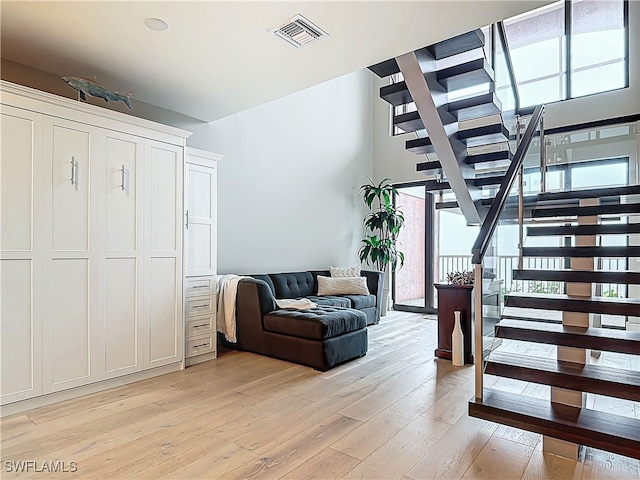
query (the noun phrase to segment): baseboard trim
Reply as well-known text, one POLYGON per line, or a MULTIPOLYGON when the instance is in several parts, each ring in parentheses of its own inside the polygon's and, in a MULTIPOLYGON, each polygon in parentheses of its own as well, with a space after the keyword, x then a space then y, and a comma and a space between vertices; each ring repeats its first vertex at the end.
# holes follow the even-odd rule
POLYGON ((194 357, 190 357, 185 359, 185 366, 187 367, 208 361, 216 358, 216 354, 217 353, 213 352, 212 353, 202 354, 204 355, 199 355, 194 357))
POLYGON ((143 371, 115 378, 101 381, 57 392, 15 402, 0 406, 0 417, 3 417, 20 413, 36 408, 47 406, 62 401, 102 391, 158 376, 177 371, 183 369, 182 362, 172 364, 143 371))

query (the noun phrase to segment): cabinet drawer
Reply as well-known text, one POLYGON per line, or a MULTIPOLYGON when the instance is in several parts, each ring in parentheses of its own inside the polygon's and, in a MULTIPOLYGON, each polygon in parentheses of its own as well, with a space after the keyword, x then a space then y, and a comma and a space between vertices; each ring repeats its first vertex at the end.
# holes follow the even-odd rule
POLYGON ((206 316, 195 318, 187 323, 185 335, 188 337, 211 332, 215 323, 215 315, 206 316))
POLYGON ((186 349, 185 356, 186 358, 215 351, 215 336, 211 335, 207 335, 202 337, 188 340, 186 345, 186 349))
POLYGON ((209 296, 208 297, 190 298, 186 299, 185 304, 185 316, 190 317, 200 315, 205 315, 214 313, 215 307, 215 297, 209 296))
POLYGON ((189 297, 199 295, 207 295, 215 293, 215 277, 207 276, 209 277, 190 277, 185 279, 185 295, 189 297))

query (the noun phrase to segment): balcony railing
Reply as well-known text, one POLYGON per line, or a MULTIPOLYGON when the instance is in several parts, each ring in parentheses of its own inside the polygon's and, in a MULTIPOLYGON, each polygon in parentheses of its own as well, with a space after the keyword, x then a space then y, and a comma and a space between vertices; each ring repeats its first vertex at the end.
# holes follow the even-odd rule
MULTIPOLYGON (((512 291, 528 293, 563 293, 563 286, 561 282, 513 280, 513 270, 517 269, 518 255, 499 255, 495 257, 496 263, 494 272, 495 278, 504 279, 507 291, 512 291)), ((439 255, 439 276, 438 283, 446 283, 446 275, 450 272, 468 270, 473 270, 472 255, 439 255)), ((524 257, 523 262, 523 269, 564 269, 565 258, 524 257)), ((622 271, 627 269, 627 258, 602 258, 599 269, 606 271, 622 271)), ((620 298, 627 298, 627 285, 615 284, 601 284, 601 291, 600 295, 620 298)), ((485 276, 492 269, 485 267, 485 276)))

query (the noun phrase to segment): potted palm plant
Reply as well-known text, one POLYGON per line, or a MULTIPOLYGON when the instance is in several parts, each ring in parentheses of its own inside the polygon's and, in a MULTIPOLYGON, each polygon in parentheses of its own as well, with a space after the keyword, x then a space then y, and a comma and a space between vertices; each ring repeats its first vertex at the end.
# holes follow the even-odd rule
MULTIPOLYGON (((393 272, 398 265, 402 267, 405 259, 404 254, 397 249, 396 242, 399 233, 404 224, 404 216, 402 212, 393 202, 393 195, 397 194, 397 190, 389 183, 390 179, 386 178, 376 185, 369 177, 369 183, 362 185, 359 191, 370 211, 364 218, 365 236, 359 251, 360 262, 367 263, 380 271, 387 272, 389 265, 393 272)), ((389 286, 388 275, 385 275, 385 287, 382 314, 386 314, 389 286)))

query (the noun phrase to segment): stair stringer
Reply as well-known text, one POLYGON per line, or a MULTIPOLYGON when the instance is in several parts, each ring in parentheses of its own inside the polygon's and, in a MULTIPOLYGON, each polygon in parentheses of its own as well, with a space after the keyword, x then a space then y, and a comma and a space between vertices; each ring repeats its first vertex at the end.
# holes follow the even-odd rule
POLYGON ((395 58, 408 89, 414 101, 421 119, 428 133, 451 188, 455 195, 459 206, 468 224, 481 224, 481 213, 472 196, 473 187, 468 186, 460 164, 462 157, 466 155, 466 147, 453 136, 457 130, 457 123, 449 123, 445 126, 439 113, 438 108, 446 102, 446 94, 442 88, 435 88, 435 60, 426 52, 421 52, 420 62, 414 51, 395 58), (433 82, 430 81, 431 74, 423 72, 433 72, 433 82), (433 66, 429 67, 428 62, 433 62, 433 66), (437 104, 438 99, 443 100, 437 104))

